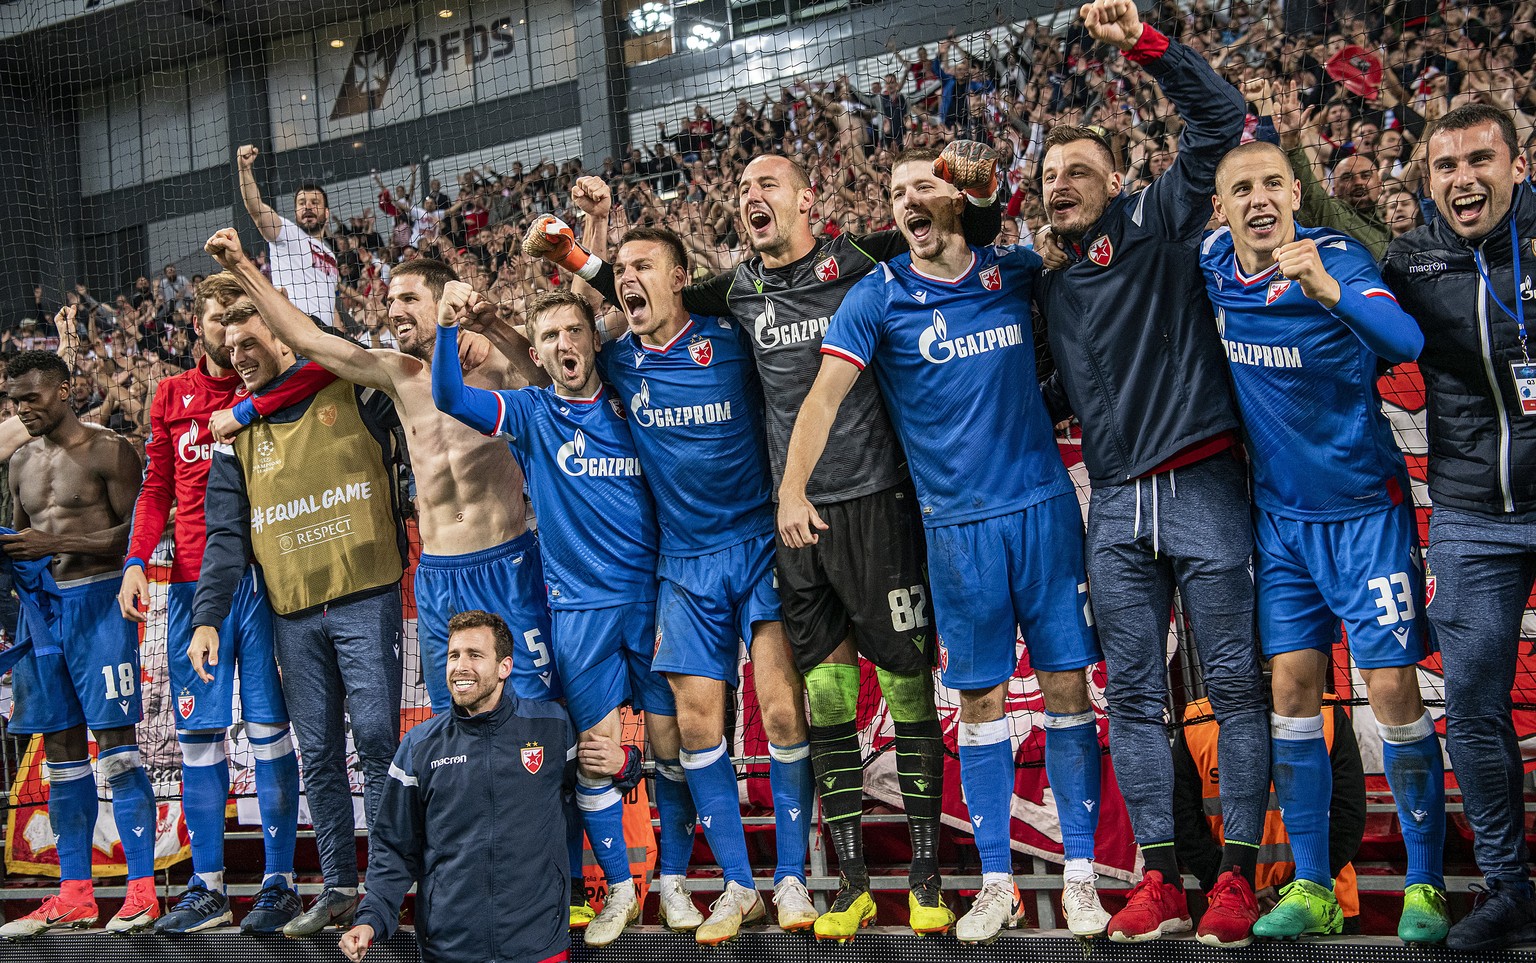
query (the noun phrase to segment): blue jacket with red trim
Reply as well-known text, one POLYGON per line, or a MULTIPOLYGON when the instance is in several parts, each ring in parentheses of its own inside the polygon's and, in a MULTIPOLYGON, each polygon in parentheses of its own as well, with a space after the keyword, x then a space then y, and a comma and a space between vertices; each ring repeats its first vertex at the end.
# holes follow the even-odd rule
POLYGON ((406 733, 391 765, 369 836, 367 893, 355 921, 372 927, 379 942, 395 932, 403 899, 412 884, 418 884, 414 920, 423 963, 535 963, 564 959, 569 946, 570 869, 566 847, 565 802, 575 783, 574 733, 564 709, 556 703, 519 699, 507 685, 496 708, 470 717, 457 708, 421 723, 406 733))
POLYGON ((1036 289, 1056 369, 1045 387, 1055 415, 1070 407, 1082 424, 1083 459, 1094 484, 1119 484, 1151 472, 1186 450, 1239 426, 1233 394, 1198 259, 1204 229, 1212 215, 1215 169, 1225 153, 1240 143, 1246 110, 1241 96, 1195 52, 1147 26, 1127 57, 1153 75, 1185 121, 1176 162, 1142 193, 1117 196, 1077 244, 1066 243, 1070 265, 1044 274, 1036 289))

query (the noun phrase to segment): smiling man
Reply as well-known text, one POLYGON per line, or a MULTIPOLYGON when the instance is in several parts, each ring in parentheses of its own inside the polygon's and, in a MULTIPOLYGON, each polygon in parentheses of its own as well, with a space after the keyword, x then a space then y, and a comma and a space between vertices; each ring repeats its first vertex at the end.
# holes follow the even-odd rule
MULTIPOLYGON (((1271 746, 1275 792, 1295 856, 1296 879, 1281 890, 1281 902, 1251 927, 1255 935, 1284 938, 1341 932, 1342 918, 1330 874, 1328 812, 1333 775, 1324 733, 1322 700, 1338 623, 1344 621, 1354 662, 1361 669, 1382 742, 1386 775, 1397 805, 1408 857, 1404 904, 1397 933, 1405 942, 1438 943, 1449 929, 1442 868, 1445 825, 1442 755, 1433 720, 1421 702, 1414 665, 1429 653, 1422 607, 1423 571, 1406 467, 1382 408, 1375 381, 1379 366, 1414 360, 1424 338, 1383 285, 1369 251, 1360 242, 1327 228, 1296 228, 1302 188, 1280 147, 1256 141, 1231 151, 1217 169, 1215 211, 1228 226, 1204 243, 1201 262, 1231 371, 1254 477, 1258 630, 1263 652, 1272 662, 1271 746)), ((1202 940, 1220 945, 1244 944, 1246 932, 1202 932, 1202 940)))
POLYGON ((1536 901, 1530 880, 1523 822, 1523 766, 1512 718, 1510 694, 1520 654, 1521 621, 1536 571, 1536 372, 1528 345, 1527 310, 1536 296, 1528 279, 1536 265, 1536 207, 1510 116, 1493 106, 1469 105, 1446 113, 1426 130, 1429 188, 1440 216, 1435 221, 1392 242, 1383 274, 1404 307, 1419 322, 1426 339, 1420 365, 1427 389, 1431 515, 1428 563, 1436 582, 1429 613, 1440 646, 1446 686, 1447 745, 1474 835, 1474 852, 1489 892, 1449 933, 1449 947, 1481 952, 1536 938, 1536 901))

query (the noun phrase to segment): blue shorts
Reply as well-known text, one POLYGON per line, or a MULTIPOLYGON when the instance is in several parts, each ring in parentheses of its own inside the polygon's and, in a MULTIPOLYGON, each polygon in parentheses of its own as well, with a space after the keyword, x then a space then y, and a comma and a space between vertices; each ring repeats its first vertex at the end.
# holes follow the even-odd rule
POLYGON ((652 669, 657 607, 653 599, 597 609, 553 610, 554 656, 569 713, 578 732, 590 729, 617 707, 628 703, 634 710, 668 716, 676 715, 675 701, 666 678, 652 669))
POLYGON ((515 693, 522 699, 557 700, 561 690, 549 646, 551 635, 547 592, 535 533, 528 531, 504 544, 465 555, 449 556, 422 554, 413 580, 417 611, 417 635, 425 683, 434 713, 445 713, 452 705, 446 680, 447 626, 451 616, 463 611, 484 610, 503 617, 515 643, 511 681, 515 693))
POLYGON ((249 564, 235 592, 229 614, 219 628, 219 663, 205 668, 215 679, 207 684, 198 677, 187 656, 192 634, 191 613, 197 582, 178 582, 167 585, 167 616, 169 677, 178 731, 213 730, 230 726, 235 719, 233 697, 238 664, 241 720, 272 725, 286 724, 289 720, 281 689, 274 650, 272 612, 268 603, 264 579, 257 566, 249 564))
MULTIPOLYGON (((95 732, 134 726, 142 719, 140 650, 137 624, 123 619, 117 600, 122 575, 115 571, 88 579, 61 582, 61 597, 49 627, 63 651, 43 656, 35 652, 21 659, 13 671, 14 710, 8 727, 12 733, 55 733, 85 725, 95 732)), ((29 615, 22 613, 22 631, 28 631, 29 615)))
POLYGON ((721 680, 734 687, 738 681, 740 647, 743 640, 751 641, 753 623, 781 621, 781 610, 774 572, 774 537, 770 532, 714 553, 696 557, 660 556, 658 567, 660 579, 653 670, 721 680))
POLYGON ((967 523, 929 528, 926 533, 930 580, 940 644, 939 663, 944 684, 959 691, 989 689, 1010 679, 1018 669, 1017 630, 1025 640, 1033 670, 1071 671, 1095 664, 1103 658, 1089 614, 1081 514, 1075 494, 1062 494, 1012 514, 967 523))
POLYGON ((1316 649, 1328 654, 1337 638, 1337 627, 1341 619, 1347 629, 1350 652, 1357 666, 1367 669, 1413 665, 1428 656, 1428 621, 1423 615, 1424 573, 1412 505, 1406 501, 1395 507, 1354 519, 1320 522, 1296 521, 1255 509, 1255 575, 1259 638, 1266 659, 1285 652, 1316 649))

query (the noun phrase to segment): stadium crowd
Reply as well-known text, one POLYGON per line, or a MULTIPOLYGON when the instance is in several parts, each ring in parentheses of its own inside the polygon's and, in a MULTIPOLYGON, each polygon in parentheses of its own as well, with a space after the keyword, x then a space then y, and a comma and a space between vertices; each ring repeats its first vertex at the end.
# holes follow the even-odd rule
MULTIPOLYGON (((779 862, 773 900, 783 927, 846 940, 874 918, 857 817, 849 667, 870 658, 894 719, 913 848, 911 927, 984 943, 1020 918, 1006 837, 1011 781, 999 688, 1012 673, 1014 623, 1025 635, 1046 702, 1047 765, 1064 837, 1063 904, 1070 929, 1128 942, 1192 929, 1174 850, 1162 640, 1176 580, 1189 607, 1220 726, 1222 849, 1201 940, 1221 946, 1340 930, 1319 651, 1349 626, 1384 743, 1410 868, 1399 936, 1477 951, 1536 936, 1536 910, 1519 838, 1520 782, 1505 772, 1507 695, 1456 703, 1454 655, 1503 678, 1502 653, 1474 652, 1476 639, 1517 634, 1502 613, 1528 592, 1530 547, 1491 531, 1472 420, 1497 415, 1501 505, 1519 519, 1534 509, 1523 423, 1510 424, 1504 394, 1536 391, 1529 353, 1511 361, 1510 391, 1464 386, 1454 306, 1421 275, 1454 280, 1444 237, 1480 239, 1507 220, 1513 260, 1467 255, 1483 285, 1465 295, 1507 313, 1525 350, 1520 252, 1529 235, 1536 3, 1334 5, 1334 17, 1313 37, 1287 35, 1276 8, 1159 1, 1144 23, 1127 0, 1095 0, 1061 31, 1001 24, 1006 37, 969 45, 947 38, 861 90, 846 76, 789 86, 721 123, 702 109, 593 173, 574 162, 463 171, 451 197, 440 182, 379 185, 378 212, 332 215, 319 185, 302 185, 280 215, 256 187, 253 148, 241 148, 239 186, 268 250, 247 258, 232 230, 209 240, 223 273, 184 280, 173 264, 104 304, 82 285, 2 336, 23 424, 52 443, 87 448, 102 543, 80 538, 80 519, 59 519, 49 485, 81 481, 36 446, 12 463, 18 534, 1 536, 19 587, 39 579, 18 564, 55 554, 63 619, 93 618, 120 596, 101 557, 128 556, 120 601, 133 619, 145 556, 168 519, 141 494, 135 515, 124 441, 148 446, 151 479, 170 444, 157 387, 198 384, 223 443, 190 482, 207 514, 206 546, 170 616, 192 640, 183 679, 213 680, 222 634, 260 660, 252 602, 265 569, 278 659, 303 687, 241 674, 268 697, 270 717, 255 718, 263 817, 288 826, 271 842, 253 929, 305 935, 345 921, 348 955, 394 930, 400 900, 447 853, 425 785, 471 799, 474 778, 564 777, 590 838, 616 823, 621 790, 638 778, 638 754, 617 744, 613 690, 590 681, 609 669, 646 716, 655 761, 662 921, 703 943, 766 915, 747 866, 733 776, 721 737, 737 639, 750 644, 771 758, 779 862), (1423 579, 1400 456, 1376 410, 1374 367, 1423 352, 1430 392, 1463 392, 1464 411, 1431 413, 1431 490, 1435 498, 1452 754, 1490 885, 1470 916, 1451 929, 1438 851, 1444 847, 1442 752, 1411 667, 1426 653, 1423 579), (439 619, 425 655, 438 716, 394 746, 402 530, 390 474, 393 417, 409 448, 426 551, 415 588, 425 623, 439 619), (1121 781, 1147 872, 1113 917, 1099 905, 1092 872, 1098 749, 1082 669, 1108 663, 1112 756, 1138 759, 1143 779, 1121 781), (924 787, 943 773, 928 658, 961 695, 960 765, 985 885, 961 920, 948 911, 936 870, 937 799, 924 787), (1275 392, 1298 391, 1245 369, 1303 369, 1250 325, 1258 308, 1277 307, 1352 401, 1317 402, 1344 448, 1296 481, 1300 455, 1275 392), (1225 775, 1266 769, 1272 756, 1297 876, 1262 915, 1253 892, 1268 786, 1225 775), (289 718, 304 756, 326 891, 302 914, 291 886, 295 782, 289 718), (1035 399, 996 420, 962 404, 930 416, 880 398, 945 395, 941 366, 992 353, 970 395, 1035 399), (338 766, 345 698, 366 775, 372 883, 363 900, 350 856, 351 809, 338 766), (845 885, 819 919, 803 885, 806 823, 817 781, 845 885), (1049 427, 1075 413, 1094 490, 1086 541, 1049 427), (694 818, 729 881, 707 920, 681 887, 694 818), (1041 396, 1009 350, 1029 345, 1033 288, 1058 373, 1041 396), (1173 384, 1191 402, 1178 411, 1132 408, 1080 374, 1089 367, 1125 387, 1173 384), (573 504, 595 496, 660 553, 660 596, 635 544, 619 544, 573 504), (747 418, 746 437, 767 437, 760 459, 734 427, 678 448, 648 429, 728 422, 751 407, 756 381, 767 413, 747 418), (455 770, 477 725, 540 734, 455 770), (269 529, 327 508, 357 502, 346 528, 305 528, 297 550, 269 529), (955 460, 977 457, 956 431, 969 417, 1004 455, 957 484, 955 460), (916 371, 889 354, 895 325, 931 315, 916 371), (352 434, 322 468, 289 457, 316 443, 316 425, 352 434), (753 326, 761 354, 693 318, 732 315, 753 326), (727 666, 679 641, 690 632, 729 635, 727 666), (368 564, 345 564, 313 546, 366 537, 368 564), (520 470, 527 477, 543 551, 533 549, 520 493, 504 483, 520 470), (612 661, 585 662, 562 638, 613 639, 612 661), (957 560, 1002 550, 998 587, 957 560), (896 643, 858 612, 857 595, 877 596, 896 643), (872 555, 890 551, 894 591, 861 570, 872 555), (65 543, 30 534, 26 521, 76 526, 65 543), (277 559, 310 550, 313 569, 282 579, 277 559), (1074 325, 1105 324, 1127 340, 1105 347, 1074 325), (563 683, 570 724, 538 707, 563 683), (1475 571, 1501 614, 1474 614, 1475 571), (778 559, 783 625, 762 576, 778 559), (769 362, 767 350, 810 341, 792 364, 769 362), (1256 534, 1237 439, 1254 467, 1256 534), (1356 575, 1383 614, 1337 587, 1356 575), (1255 645, 1273 662, 1273 698, 1263 691, 1255 645), (963 296, 923 283, 978 279, 963 296), (806 292, 844 280, 830 305, 806 292)), ((109 672, 107 702, 40 716, 35 699, 55 680, 31 664, 31 714, 16 730, 46 733, 57 826, 91 794, 87 724, 122 828, 143 815, 147 792, 109 672)), ((168 916, 142 886, 144 850, 129 851, 130 899, 108 928, 188 931, 231 921, 221 851, 193 846, 194 879, 168 916)), ((217 802, 228 704, 178 703, 190 822, 192 789, 217 802)), ((65 889, 0 936, 96 920, 87 872, 59 829, 65 889)), ((444 959, 487 952, 472 928, 416 902, 423 951, 444 959)), ((605 865, 611 894, 587 942, 610 943, 640 912, 626 862, 605 865)), ((495 938, 525 954, 556 950, 565 938, 504 915, 495 938)), ((178 546, 205 543, 183 506, 174 521, 178 546)), ((460 864, 445 894, 481 882, 484 869, 460 864)))

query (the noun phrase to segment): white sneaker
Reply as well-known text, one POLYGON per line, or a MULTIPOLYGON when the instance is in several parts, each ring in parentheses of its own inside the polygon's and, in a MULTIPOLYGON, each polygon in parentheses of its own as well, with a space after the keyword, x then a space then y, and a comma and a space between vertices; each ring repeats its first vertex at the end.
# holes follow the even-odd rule
POLYGON ((800 878, 790 876, 785 878, 775 885, 772 900, 776 908, 777 921, 780 929, 786 932, 800 932, 813 927, 819 915, 812 901, 806 885, 800 878))
POLYGON ((958 921, 955 931, 957 939, 962 943, 979 944, 989 943, 998 938, 1004 928, 1014 929, 1023 915, 1022 901, 1017 885, 1011 882, 993 881, 986 883, 976 897, 970 910, 958 921))
POLYGON ((1085 939, 1104 935, 1111 917, 1102 907, 1094 883, 1094 879, 1064 882, 1062 894, 1062 905, 1068 928, 1074 936, 1085 939))
POLYGON ((664 927, 675 932, 690 933, 704 922, 704 917, 697 908, 689 892, 684 885, 684 877, 680 875, 659 875, 656 888, 659 899, 659 919, 664 927))
POLYGON ((627 926, 639 920, 641 909, 634 884, 632 880, 610 889, 602 910, 593 918, 584 931, 584 943, 593 947, 604 947, 615 941, 627 926))
POLYGON ((694 931, 698 943, 705 945, 716 945, 734 938, 743 924, 759 923, 766 918, 766 912, 758 892, 734 882, 728 882, 725 891, 711 905, 711 916, 694 931))

